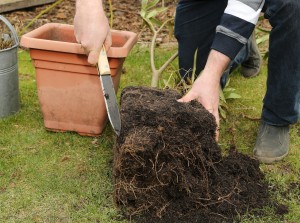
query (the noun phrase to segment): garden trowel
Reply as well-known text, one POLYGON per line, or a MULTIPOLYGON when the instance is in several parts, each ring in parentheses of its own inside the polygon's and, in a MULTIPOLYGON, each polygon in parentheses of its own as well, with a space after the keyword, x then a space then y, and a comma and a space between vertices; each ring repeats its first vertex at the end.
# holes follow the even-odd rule
POLYGON ((107 56, 105 49, 105 47, 103 46, 100 53, 97 67, 103 92, 103 94, 107 111, 110 122, 113 128, 117 135, 121 134, 120 133, 121 127, 121 120, 117 102, 117 98, 115 92, 114 86, 112 80, 110 69, 107 56))

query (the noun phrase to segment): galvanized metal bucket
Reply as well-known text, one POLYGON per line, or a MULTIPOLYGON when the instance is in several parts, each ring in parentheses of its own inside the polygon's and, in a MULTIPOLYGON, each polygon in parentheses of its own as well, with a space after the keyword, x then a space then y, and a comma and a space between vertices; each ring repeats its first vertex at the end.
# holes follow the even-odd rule
POLYGON ((6 40, 9 39, 13 40, 13 46, 9 48, 0 50, 0 118, 16 113, 19 109, 20 105, 19 98, 19 89, 18 66, 18 57, 17 53, 19 44, 19 40, 16 32, 14 28, 7 19, 0 15, 0 22, 2 21, 9 29, 11 33, 7 34, 0 35, 0 37, 6 40))

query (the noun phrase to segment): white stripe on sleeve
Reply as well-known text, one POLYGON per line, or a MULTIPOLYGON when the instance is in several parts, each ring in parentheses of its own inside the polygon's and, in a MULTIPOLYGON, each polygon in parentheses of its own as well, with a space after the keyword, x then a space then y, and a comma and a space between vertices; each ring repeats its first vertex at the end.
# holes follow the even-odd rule
POLYGON ((255 11, 255 10, 244 3, 240 2, 242 1, 234 0, 229 0, 228 3, 228 4, 225 10, 225 13, 228 14, 232 15, 241 19, 249 22, 255 25, 257 22, 261 11, 263 6, 264 0, 262 1, 261 6, 259 9, 260 10, 255 11))

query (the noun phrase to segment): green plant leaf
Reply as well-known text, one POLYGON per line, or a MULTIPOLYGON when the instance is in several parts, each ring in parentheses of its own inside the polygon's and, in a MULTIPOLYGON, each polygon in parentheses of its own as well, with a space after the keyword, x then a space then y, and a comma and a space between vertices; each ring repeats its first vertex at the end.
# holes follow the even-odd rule
POLYGON ((140 12, 140 16, 144 19, 146 16, 146 11, 145 10, 141 10, 140 12))
POLYGON ((229 93, 228 96, 227 94, 225 98, 228 99, 237 99, 242 97, 238 94, 236 93, 229 93))
POLYGON ((145 11, 146 11, 148 3, 148 0, 142 0, 141 5, 141 9, 145 11))
POLYGON ((270 31, 271 30, 264 29, 260 27, 256 27, 255 32, 258 33, 268 33, 269 35, 270 31))
POLYGON ((221 88, 220 90, 220 96, 219 96, 221 101, 226 102, 226 100, 223 92, 221 88))
POLYGON ((156 17, 158 14, 163 12, 166 11, 167 8, 158 8, 154 9, 151 11, 147 13, 146 18, 150 19, 151 18, 156 17))
POLYGON ((226 113, 226 112, 220 105, 219 108, 219 113, 221 117, 221 118, 226 119, 227 118, 226 113))
POLYGON ((230 82, 230 78, 228 78, 228 79, 223 90, 224 92, 224 89, 228 88, 230 82))
POLYGON ((226 87, 222 90, 225 92, 232 92, 236 90, 233 88, 226 87))
POLYGON ((256 40, 257 44, 260 44, 268 40, 269 38, 269 34, 266 34, 261 37, 257 39, 256 40))
POLYGON ((191 80, 193 84, 195 80, 196 67, 197 59, 198 52, 198 48, 197 48, 194 54, 193 69, 192 74, 192 78, 191 76, 192 79, 191 80))
POLYGON ((162 22, 155 18, 151 18, 150 21, 154 24, 158 26, 161 26, 162 24, 162 22))
POLYGON ((159 0, 152 0, 154 1, 150 1, 147 5, 146 10, 148 11, 149 10, 158 4, 159 0))

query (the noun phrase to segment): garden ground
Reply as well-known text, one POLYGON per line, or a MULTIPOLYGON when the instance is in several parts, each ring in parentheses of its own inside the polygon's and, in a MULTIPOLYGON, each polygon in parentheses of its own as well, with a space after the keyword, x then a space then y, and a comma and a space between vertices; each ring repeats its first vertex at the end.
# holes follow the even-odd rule
MULTIPOLYGON (((113 203, 113 185, 112 181, 113 149, 115 141, 114 133, 109 125, 100 137, 84 137, 74 133, 55 133, 46 131, 43 126, 43 121, 38 102, 34 70, 28 52, 21 48, 18 55, 19 59, 21 109, 17 114, 0 120, 0 222, 104 222, 127 222, 117 211, 113 203)), ((219 144, 224 154, 228 154, 228 148, 234 145, 239 152, 251 156, 261 110, 267 72, 265 64, 262 71, 258 77, 250 79, 243 78, 238 71, 232 75, 230 85, 243 98, 227 102, 229 108, 227 118, 221 122, 221 130, 219 144)), ((281 222, 296 223, 300 221, 300 161, 300 123, 291 127, 291 139, 290 154, 284 161, 271 165, 261 165, 260 169, 264 172, 272 198, 289 207, 289 212, 282 217, 278 217, 271 208, 267 208, 264 216, 256 217, 251 214, 240 216, 239 222, 281 222)), ((125 62, 118 97, 125 86, 133 86, 150 85, 151 77, 148 46, 144 44, 137 44, 134 48, 125 62)), ((158 49, 157 59, 158 63, 165 61, 176 49, 172 46, 158 49)), ((164 74, 160 83, 160 88, 164 87, 164 81, 177 72, 177 65, 175 61, 164 74)), ((7 18, 18 20, 18 13, 26 13, 20 11, 9 14, 7 18)), ((40 20, 40 22, 49 22, 49 16, 58 15, 58 11, 52 11, 53 14, 45 15, 45 21, 40 20)), ((72 13, 65 16, 71 19, 72 13)), ((26 24, 26 20, 21 20, 26 24)), ((32 13, 29 9, 28 14, 32 13)), ((61 13, 60 17, 64 17, 61 13)))

